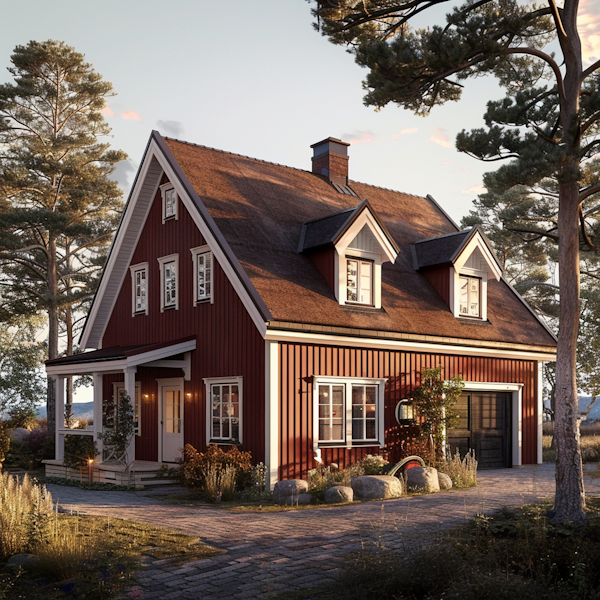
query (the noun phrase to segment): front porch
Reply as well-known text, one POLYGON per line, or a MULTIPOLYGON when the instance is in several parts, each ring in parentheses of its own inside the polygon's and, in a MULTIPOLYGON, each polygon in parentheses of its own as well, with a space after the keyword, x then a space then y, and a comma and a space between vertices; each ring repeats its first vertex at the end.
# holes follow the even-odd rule
MULTIPOLYGON (((181 384, 176 401, 171 391, 168 420, 170 428, 175 427, 181 434, 181 446, 183 446, 183 381, 190 381, 191 353, 196 348, 196 341, 194 336, 166 343, 126 347, 109 348, 53 360, 46 363, 47 375, 55 379, 55 416, 56 422, 55 445, 55 459, 45 461, 47 476, 61 477, 122 485, 156 485, 164 468, 163 455, 164 431, 160 417, 158 428, 147 427, 144 435, 158 445, 158 460, 136 460, 136 439, 141 436, 140 421, 142 406, 142 397, 136 375, 141 367, 159 369, 179 376, 181 384), (110 397, 115 408, 119 389, 124 389, 133 403, 136 423, 136 434, 132 438, 121 460, 115 460, 112 453, 103 445, 102 434, 107 428, 106 409, 110 397), (93 422, 84 429, 69 427, 66 417, 65 384, 69 376, 92 375, 93 385, 93 422), (74 436, 91 436, 96 445, 98 453, 94 461, 87 466, 73 469, 65 465, 65 437, 74 436)), ((142 453, 141 458, 154 458, 142 453)), ((144 394, 144 402, 148 401, 148 394, 144 394)))

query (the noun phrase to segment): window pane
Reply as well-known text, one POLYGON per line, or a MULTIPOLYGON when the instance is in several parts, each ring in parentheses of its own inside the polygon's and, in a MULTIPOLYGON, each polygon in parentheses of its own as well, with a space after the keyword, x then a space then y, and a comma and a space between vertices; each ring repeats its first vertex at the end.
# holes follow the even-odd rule
POLYGON ((468 287, 469 283, 468 278, 464 277, 459 277, 460 285, 460 297, 459 310, 460 314, 468 314, 469 310, 468 306, 469 302, 469 298, 468 287))
POLYGON ((347 260, 347 300, 352 301, 358 301, 358 261, 352 260, 347 260))
POLYGON ((361 420, 353 420, 352 425, 352 438, 355 440, 359 440, 363 439, 363 421, 361 420))
POLYGON ((476 278, 469 278, 469 314, 473 316, 479 316, 479 288, 480 280, 476 278))
POLYGON ((366 434, 365 438, 368 439, 376 439, 376 421, 374 420, 370 419, 366 420, 366 434))
POLYGON ((360 262, 360 302, 367 304, 371 304, 372 300, 371 294, 372 286, 371 282, 372 280, 372 263, 368 262, 360 262))

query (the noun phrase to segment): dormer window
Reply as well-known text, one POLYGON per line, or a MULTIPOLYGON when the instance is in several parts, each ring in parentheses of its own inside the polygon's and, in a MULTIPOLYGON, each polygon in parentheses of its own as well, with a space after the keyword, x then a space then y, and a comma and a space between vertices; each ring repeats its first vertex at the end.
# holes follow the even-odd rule
POLYGON ((471 277, 463 275, 459 275, 459 312, 461 316, 466 316, 479 318, 481 314, 481 279, 476 277, 471 277))
POLYGON ((346 296, 347 303, 354 303, 368 305, 373 305, 373 262, 350 258, 346 258, 346 271, 347 275, 346 296))
POLYGON ((162 198, 163 216, 163 223, 171 219, 178 219, 177 210, 177 205, 178 197, 172 183, 167 183, 160 186, 162 198))
POLYGON ((446 303, 456 318, 487 321, 487 296, 488 280, 501 278, 502 270, 489 242, 480 227, 469 230, 461 231, 419 241, 412 246, 414 267, 424 275, 446 303))

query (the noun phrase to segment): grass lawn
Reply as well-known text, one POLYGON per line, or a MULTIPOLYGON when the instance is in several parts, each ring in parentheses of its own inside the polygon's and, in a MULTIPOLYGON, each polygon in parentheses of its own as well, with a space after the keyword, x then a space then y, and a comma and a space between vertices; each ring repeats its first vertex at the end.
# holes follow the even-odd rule
POLYGON ((7 566, 0 570, 0 598, 4 600, 51 600, 63 598, 77 598, 89 600, 101 600, 115 598, 122 593, 132 574, 138 569, 143 555, 159 559, 170 559, 175 564, 206 558, 222 552, 202 543, 199 538, 145 524, 106 517, 64 515, 58 514, 52 524, 54 541, 48 545, 47 551, 35 552, 39 559, 36 565, 27 571, 19 571, 17 567, 7 566))
POLYGON ((477 517, 464 526, 442 536, 424 549, 405 548, 402 552, 392 552, 382 548, 346 556, 339 579, 335 585, 279 595, 278 600, 430 600, 594 600, 600 597, 600 497, 588 498, 588 523, 584 527, 551 524, 548 514, 551 505, 532 505, 513 510, 506 509, 495 515, 477 517))

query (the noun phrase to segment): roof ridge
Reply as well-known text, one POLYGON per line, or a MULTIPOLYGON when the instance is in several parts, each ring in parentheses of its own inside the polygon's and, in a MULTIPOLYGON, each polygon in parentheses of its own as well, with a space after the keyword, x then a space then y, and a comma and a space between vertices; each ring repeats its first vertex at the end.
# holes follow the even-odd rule
POLYGON ((455 236, 462 234, 465 234, 472 231, 473 228, 468 228, 466 229, 460 230, 456 232, 452 232, 436 236, 415 241, 413 244, 416 244, 428 242, 448 237, 455 236))
MULTIPOLYGON (((300 168, 250 156, 230 151, 195 143, 166 136, 161 136, 163 139, 177 142, 183 144, 231 155, 252 160, 263 163, 286 168, 306 173, 319 175, 305 169, 300 168)), ((422 199, 427 199, 426 196, 421 196, 394 189, 363 182, 356 180, 349 179, 347 184, 354 183, 373 188, 422 199)))

